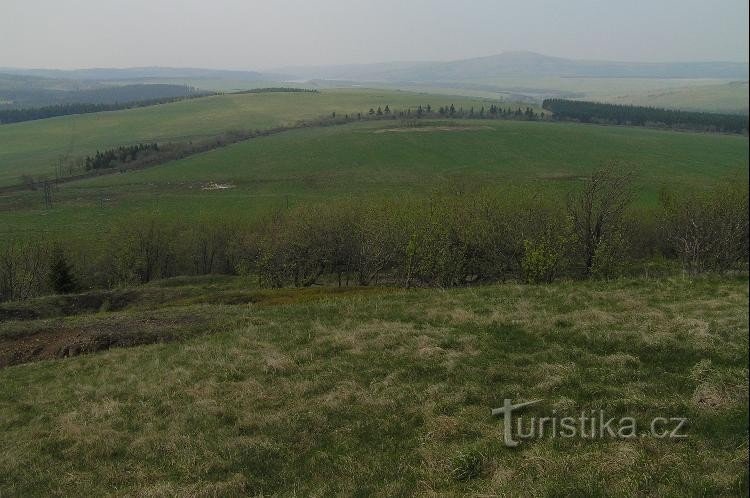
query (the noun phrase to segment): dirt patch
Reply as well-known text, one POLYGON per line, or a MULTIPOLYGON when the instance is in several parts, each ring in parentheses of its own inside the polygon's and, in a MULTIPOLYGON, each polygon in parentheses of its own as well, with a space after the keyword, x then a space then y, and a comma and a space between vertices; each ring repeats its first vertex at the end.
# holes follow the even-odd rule
POLYGON ((36 361, 64 358, 106 350, 117 347, 127 347, 171 341, 189 336, 199 328, 205 329, 206 321, 190 315, 167 317, 142 317, 136 318, 102 319, 97 322, 78 326, 54 326, 48 323, 37 328, 0 336, 0 368, 36 361))
POLYGON ((226 190, 231 189, 236 187, 232 184, 210 183, 203 186, 202 190, 210 191, 221 190, 226 190))
POLYGON ((398 128, 380 129, 373 132, 377 134, 386 133, 421 133, 441 131, 442 132, 471 131, 475 131, 491 129, 490 127, 484 126, 424 126, 422 127, 406 127, 398 128))

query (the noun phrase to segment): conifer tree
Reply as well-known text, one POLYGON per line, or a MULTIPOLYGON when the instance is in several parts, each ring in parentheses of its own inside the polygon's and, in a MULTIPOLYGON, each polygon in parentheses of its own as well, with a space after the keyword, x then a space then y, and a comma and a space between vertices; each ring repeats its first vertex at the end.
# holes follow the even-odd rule
POLYGON ((50 286, 56 293, 63 294, 74 292, 77 287, 77 283, 73 273, 72 267, 68 262, 64 252, 58 248, 53 251, 51 264, 49 272, 49 280, 50 286))

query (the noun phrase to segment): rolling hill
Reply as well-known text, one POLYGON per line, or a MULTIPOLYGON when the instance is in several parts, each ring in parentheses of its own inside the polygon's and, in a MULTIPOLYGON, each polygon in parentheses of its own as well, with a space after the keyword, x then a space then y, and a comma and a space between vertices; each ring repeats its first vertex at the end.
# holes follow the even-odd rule
POLYGON ((45 232, 50 236, 94 240, 113 226, 157 212, 165 218, 185 221, 210 215, 239 220, 252 220, 265 213, 293 204, 337 198, 398 197, 404 195, 427 195, 435 189, 464 189, 468 192, 481 188, 515 189, 522 196, 526 189, 560 195, 578 182, 581 177, 613 160, 622 167, 636 172, 640 203, 646 207, 656 203, 660 189, 701 189, 726 179, 747 181, 748 151, 746 137, 566 123, 509 121, 436 121, 419 128, 401 128, 397 121, 361 123, 327 128, 302 129, 254 139, 144 170, 104 176, 61 185, 53 195, 53 209, 45 209, 40 191, 15 192, 0 196, 0 224, 6 228, 2 238, 45 232))
POLYGON ((619 62, 576 60, 548 56, 530 52, 505 52, 497 55, 446 62, 436 62, 394 63, 314 67, 281 67, 278 72, 305 78, 332 79, 361 81, 412 82, 425 83, 471 81, 508 77, 616 78, 683 79, 707 78, 724 79, 748 79, 748 64, 728 62, 660 63, 619 62))
POLYGON ((78 115, 0 126, 0 186, 20 183, 21 175, 54 175, 56 164, 61 157, 76 158, 115 146, 154 141, 162 142, 196 140, 233 130, 264 129, 285 124, 291 124, 304 119, 313 119, 336 112, 343 113, 367 112, 371 107, 390 105, 397 108, 429 104, 434 106, 450 104, 469 106, 480 106, 487 102, 483 99, 430 95, 390 90, 334 90, 317 93, 282 94, 268 93, 233 95, 221 95, 144 108, 84 115, 78 115))
POLYGON ((48 79, 26 76, 0 75, 0 110, 13 109, 22 109, 71 104, 119 104, 160 99, 166 99, 202 95, 207 95, 208 92, 198 90, 190 86, 173 84, 136 84, 114 85, 88 84, 80 81, 55 80, 43 81, 48 79), (59 85, 63 81, 67 85, 59 85))
POLYGON ((130 68, 94 68, 67 70, 53 69, 39 69, 5 68, 0 67, 0 73, 41 77, 48 78, 88 81, 109 81, 169 78, 192 79, 196 78, 217 79, 229 79, 249 81, 256 81, 268 79, 268 75, 253 71, 216 70, 211 69, 191 68, 148 67, 130 68))
POLYGON ((609 103, 626 104, 674 109, 702 111, 725 113, 738 113, 747 114, 749 105, 748 88, 748 81, 737 81, 722 84, 698 85, 688 87, 659 89, 625 95, 615 95, 608 97, 601 97, 596 99, 609 103))

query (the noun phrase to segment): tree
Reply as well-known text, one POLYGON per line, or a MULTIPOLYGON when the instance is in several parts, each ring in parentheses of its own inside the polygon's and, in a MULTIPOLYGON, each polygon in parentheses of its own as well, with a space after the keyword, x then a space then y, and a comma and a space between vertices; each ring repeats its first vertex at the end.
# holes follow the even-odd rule
POLYGON ((52 259, 49 271, 49 282, 50 286, 55 293, 62 294, 67 294, 73 292, 77 289, 77 282, 74 276, 72 266, 68 262, 64 252, 58 248, 52 252, 52 259))
POLYGON ((568 201, 568 210, 574 239, 578 246, 583 262, 583 269, 586 276, 591 275, 595 255, 601 243, 606 239, 610 237, 620 228, 623 215, 632 198, 631 174, 617 172, 618 167, 617 163, 612 163, 608 167, 595 171, 585 181, 583 188, 571 195, 568 201))

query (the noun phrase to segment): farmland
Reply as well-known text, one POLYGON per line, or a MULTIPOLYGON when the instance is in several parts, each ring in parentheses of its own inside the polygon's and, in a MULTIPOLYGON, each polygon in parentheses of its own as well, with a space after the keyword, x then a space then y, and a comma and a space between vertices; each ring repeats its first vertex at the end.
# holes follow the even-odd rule
POLYGON ((333 90, 319 93, 282 94, 274 93, 223 95, 137 109, 72 116, 0 126, 0 186, 19 183, 21 175, 41 175, 54 176, 55 166, 61 157, 81 157, 111 147, 149 141, 174 142, 201 139, 234 130, 264 129, 328 115, 336 111, 341 114, 361 112, 365 113, 372 107, 389 105, 394 108, 414 107, 427 104, 434 106, 453 104, 467 107, 488 105, 486 100, 431 95, 385 90, 333 90))
POLYGON ((468 188, 526 186, 558 193, 575 185, 578 178, 609 162, 618 161, 621 168, 636 171, 640 203, 653 206, 661 188, 679 189, 703 188, 725 179, 747 180, 748 151, 746 137, 557 123, 500 121, 436 122, 417 129, 400 129, 397 121, 390 121, 291 131, 273 136, 259 138, 141 171, 110 175, 62 185, 54 195, 53 209, 44 209, 40 192, 19 192, 0 196, 1 218, 5 234, 42 232, 69 237, 95 237, 114 223, 124 223, 131 217, 156 212, 165 217, 186 219, 207 215, 220 215, 238 219, 252 219, 256 214, 305 201, 357 196, 391 196, 412 193, 425 193, 448 186, 468 188))
POLYGON ((607 102, 687 110, 693 110, 723 113, 748 113, 748 81, 738 81, 720 84, 710 84, 673 88, 665 88, 620 95, 615 95, 601 98, 607 102))

